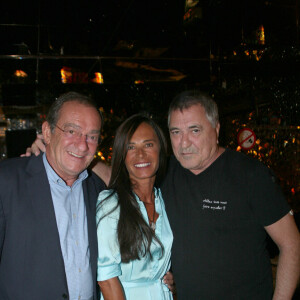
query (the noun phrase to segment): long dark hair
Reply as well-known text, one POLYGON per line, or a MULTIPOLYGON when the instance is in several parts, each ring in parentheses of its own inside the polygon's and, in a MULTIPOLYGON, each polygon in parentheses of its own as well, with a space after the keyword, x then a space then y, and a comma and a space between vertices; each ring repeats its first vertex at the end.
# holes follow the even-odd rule
POLYGON ((155 132, 158 138, 160 146, 159 161, 159 167, 156 175, 155 186, 159 186, 165 174, 167 161, 167 143, 164 135, 162 131, 159 127, 151 118, 144 114, 137 114, 132 116, 123 122, 118 129, 115 138, 113 148, 112 173, 108 188, 114 191, 96 208, 99 210, 102 204, 116 192, 118 196, 118 204, 113 210, 120 207, 120 214, 117 229, 118 239, 122 262, 126 263, 132 260, 139 259, 149 253, 151 259, 150 247, 153 239, 161 246, 162 254, 164 250, 161 242, 144 219, 132 189, 132 184, 125 164, 125 160, 127 153, 127 146, 138 127, 143 123, 149 124, 155 132))

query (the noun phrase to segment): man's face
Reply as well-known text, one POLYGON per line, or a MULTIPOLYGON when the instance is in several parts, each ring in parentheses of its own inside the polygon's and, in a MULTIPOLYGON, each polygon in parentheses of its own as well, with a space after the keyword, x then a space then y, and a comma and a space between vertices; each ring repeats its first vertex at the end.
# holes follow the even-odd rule
POLYGON ((169 130, 173 151, 177 159, 184 168, 189 169, 192 173, 197 174, 201 173, 204 170, 216 159, 218 150, 218 137, 220 125, 218 124, 214 129, 206 116, 205 110, 199 103, 181 111, 177 110, 173 111, 170 116, 169 130))
POLYGON ((43 133, 46 144, 46 153, 48 161, 57 174, 70 186, 77 178, 80 173, 88 167, 92 160, 97 149, 98 143, 91 142, 86 139, 86 134, 95 137, 100 136, 101 122, 100 117, 97 111, 92 107, 90 107, 75 101, 71 101, 63 104, 62 109, 61 107, 59 118, 56 125, 60 128, 56 127, 52 133, 50 127, 46 121, 43 125, 43 133), (72 136, 61 130, 69 132, 69 133, 78 132, 82 134, 81 136, 72 136))

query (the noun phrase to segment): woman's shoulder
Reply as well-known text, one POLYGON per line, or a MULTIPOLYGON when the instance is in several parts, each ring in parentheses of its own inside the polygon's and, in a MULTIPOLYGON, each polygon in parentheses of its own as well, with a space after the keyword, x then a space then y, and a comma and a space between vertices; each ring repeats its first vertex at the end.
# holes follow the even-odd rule
POLYGON ((98 200, 101 201, 102 201, 107 198, 117 198, 117 195, 114 190, 110 189, 108 190, 104 190, 99 193, 98 200))
POLYGON ((97 205, 98 206, 100 210, 108 212, 110 210, 117 206, 118 202, 118 198, 117 193, 113 190, 105 190, 99 193, 97 205))

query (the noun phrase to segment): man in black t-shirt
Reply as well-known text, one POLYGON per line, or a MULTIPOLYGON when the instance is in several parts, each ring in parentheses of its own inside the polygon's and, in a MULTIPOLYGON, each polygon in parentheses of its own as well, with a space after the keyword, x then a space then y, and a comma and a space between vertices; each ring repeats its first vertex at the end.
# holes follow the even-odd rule
POLYGON ((220 128, 217 106, 211 98, 198 92, 184 92, 175 98, 170 106, 168 119, 171 142, 175 157, 171 158, 169 170, 162 188, 163 195, 174 236, 172 259, 174 278, 177 285, 178 300, 237 299, 271 299, 273 294, 271 266, 266 249, 266 232, 280 248, 276 284, 273 299, 291 299, 299 278, 300 266, 300 242, 299 233, 290 210, 270 170, 257 161, 239 153, 218 146, 218 137, 220 128))

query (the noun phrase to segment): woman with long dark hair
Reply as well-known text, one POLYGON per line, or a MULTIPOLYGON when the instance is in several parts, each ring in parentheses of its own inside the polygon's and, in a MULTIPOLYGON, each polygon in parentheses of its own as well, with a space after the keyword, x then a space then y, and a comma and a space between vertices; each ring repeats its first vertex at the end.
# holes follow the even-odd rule
POLYGON ((98 281, 102 294, 101 299, 121 299, 134 300, 141 299, 145 300, 150 299, 156 300, 173 299, 172 294, 162 280, 165 273, 169 270, 172 241, 173 237, 165 209, 159 186, 166 169, 166 140, 161 130, 151 118, 141 114, 136 114, 124 121, 117 131, 113 148, 112 173, 107 191, 100 192, 97 205, 98 243, 99 254, 98 261, 98 281))

